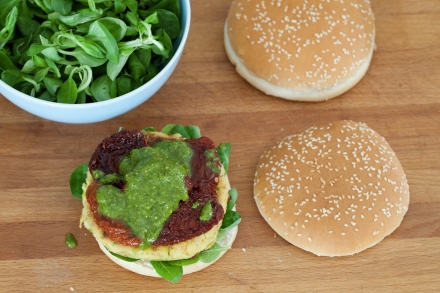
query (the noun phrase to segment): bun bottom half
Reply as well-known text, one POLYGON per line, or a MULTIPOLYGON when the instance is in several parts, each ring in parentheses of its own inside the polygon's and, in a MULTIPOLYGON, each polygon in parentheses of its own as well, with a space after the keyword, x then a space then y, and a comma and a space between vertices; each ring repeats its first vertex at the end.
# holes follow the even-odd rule
POLYGON ((308 102, 316 102, 325 101, 341 95, 349 90, 357 84, 365 75, 370 65, 372 59, 374 48, 371 48, 368 56, 359 67, 355 74, 349 77, 343 82, 330 87, 322 88, 297 89, 278 86, 271 83, 264 79, 257 76, 252 72, 247 69, 245 65, 237 55, 231 45, 228 34, 227 21, 224 27, 224 44, 227 55, 230 61, 236 68, 237 73, 253 86, 258 89, 269 95, 289 100, 308 102))
MULTIPOLYGON (((100 248, 104 253, 108 257, 114 262, 120 266, 128 270, 141 275, 153 277, 161 278, 163 277, 159 276, 149 261, 145 261, 141 260, 135 262, 131 262, 125 261, 111 254, 99 240, 95 237, 98 243, 100 248)), ((210 263, 205 263, 198 261, 197 263, 186 266, 183 266, 183 275, 190 274, 201 270, 209 266, 214 263, 222 257, 228 250, 224 250, 216 260, 210 263)), ((227 229, 225 238, 217 242, 217 243, 223 247, 227 246, 231 246, 235 239, 238 232, 238 225, 233 228, 228 230, 227 229)))

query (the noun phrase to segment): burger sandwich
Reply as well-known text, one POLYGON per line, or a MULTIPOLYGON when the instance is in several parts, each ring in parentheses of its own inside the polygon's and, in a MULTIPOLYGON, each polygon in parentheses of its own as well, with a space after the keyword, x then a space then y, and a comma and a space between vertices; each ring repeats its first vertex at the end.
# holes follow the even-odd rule
POLYGON ((230 143, 221 144, 216 148, 212 140, 206 137, 201 137, 197 126, 168 125, 159 132, 152 128, 131 131, 123 130, 106 138, 98 145, 89 162, 77 168, 72 174, 70 182, 73 195, 82 198, 83 208, 80 222, 93 234, 103 252, 116 263, 129 270, 146 276, 161 277, 176 283, 182 276, 202 269, 213 263, 230 248, 236 236, 241 218, 235 210, 236 190, 230 187, 227 175, 230 149, 230 143))

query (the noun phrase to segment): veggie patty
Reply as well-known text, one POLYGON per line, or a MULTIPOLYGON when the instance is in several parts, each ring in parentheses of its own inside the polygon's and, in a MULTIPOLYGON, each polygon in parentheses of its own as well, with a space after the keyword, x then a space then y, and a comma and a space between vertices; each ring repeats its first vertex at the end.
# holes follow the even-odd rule
POLYGON ((96 150, 89 164, 89 169, 95 181, 87 189, 87 199, 96 222, 105 232, 108 237, 121 244, 145 247, 152 245, 170 245, 191 239, 208 231, 222 219, 224 211, 217 199, 216 189, 218 182, 220 163, 214 143, 207 137, 182 140, 163 140, 150 135, 144 136, 141 132, 124 130, 103 140, 96 150), (159 160, 153 153, 158 153, 164 160, 159 160), (178 192, 183 186, 185 193, 178 192), (104 179, 113 176, 113 180, 104 179), (189 169, 184 169, 186 163, 189 169), (208 217, 206 210, 210 210, 208 217))

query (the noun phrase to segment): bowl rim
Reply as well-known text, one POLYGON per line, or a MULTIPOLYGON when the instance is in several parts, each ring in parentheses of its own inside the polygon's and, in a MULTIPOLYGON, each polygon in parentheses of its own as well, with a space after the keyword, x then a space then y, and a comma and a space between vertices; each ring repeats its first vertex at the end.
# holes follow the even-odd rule
MULTIPOLYGON (((0 79, 0 90, 3 88, 14 93, 15 95, 24 100, 24 102, 29 102, 33 104, 61 110, 62 109, 68 109, 72 110, 72 106, 76 110, 97 108, 114 104, 118 104, 128 99, 133 95, 135 95, 146 87, 150 86, 155 80, 159 80, 167 73, 165 69, 172 66, 172 63, 178 62, 183 51, 189 32, 191 20, 191 11, 190 0, 179 0, 181 9, 181 27, 184 23, 183 29, 177 38, 181 40, 176 50, 171 58, 159 72, 159 73, 146 83, 138 88, 121 96, 118 96, 109 100, 83 104, 69 104, 47 101, 36 98, 23 93, 7 84, 0 79), (185 6, 185 10, 181 8, 185 6)), ((1 90, 0 94, 9 101, 15 104, 13 100, 8 98, 1 90)), ((116 116, 108 118, 110 119, 116 117, 116 116)), ((30 114, 37 115, 32 113, 30 114)))

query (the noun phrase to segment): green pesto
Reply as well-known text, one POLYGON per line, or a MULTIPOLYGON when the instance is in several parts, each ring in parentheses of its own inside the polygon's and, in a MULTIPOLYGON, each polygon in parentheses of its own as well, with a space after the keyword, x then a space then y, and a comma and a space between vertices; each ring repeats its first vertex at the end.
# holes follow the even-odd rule
POLYGON ((101 170, 95 170, 91 172, 93 177, 99 184, 104 185, 112 184, 120 180, 121 180, 125 179, 120 175, 115 173, 111 174, 105 174, 105 172, 101 170))
POLYGON ((208 149, 210 150, 206 150, 204 156, 205 154, 205 157, 212 159, 216 158, 215 157, 215 153, 213 149, 208 149))
POLYGON ((193 209, 195 209, 201 204, 198 202, 194 202, 192 206, 193 209))
POLYGON ((104 185, 98 189, 96 193, 96 198, 99 204, 98 210, 102 214, 109 217, 117 219, 123 219, 126 211, 127 203, 127 199, 126 194, 119 189, 111 185, 104 185))
POLYGON ((112 184, 120 180, 123 180, 123 177, 117 174, 113 173, 114 174, 108 174, 103 177, 100 178, 98 182, 100 184, 105 185, 112 184))
POLYGON ((101 179, 101 178, 105 177, 105 172, 101 170, 93 170, 92 173, 93 178, 97 180, 101 179))
POLYGON ((204 154, 207 159, 208 159, 206 165, 214 174, 219 174, 221 170, 221 168, 218 163, 219 163, 219 161, 217 157, 216 158, 215 153, 213 149, 209 149, 211 150, 206 150, 204 154))
POLYGON ((96 197, 99 204, 99 212, 106 216, 119 219, 131 228, 132 232, 143 240, 141 247, 146 248, 158 237, 164 224, 171 214, 178 206, 179 202, 187 200, 188 196, 184 179, 186 175, 190 173, 190 160, 193 153, 191 148, 183 141, 177 140, 165 140, 157 143, 152 147, 145 147, 133 150, 120 161, 119 170, 126 183, 124 192, 111 185, 104 185, 97 190, 96 197))
POLYGON ((202 221, 209 221, 212 217, 212 207, 210 203, 211 202, 208 202, 204 204, 201 210, 201 212, 199 218, 202 221))
POLYGON ((70 248, 75 248, 77 245, 77 241, 74 236, 73 234, 69 233, 67 233, 65 237, 65 244, 70 248))

